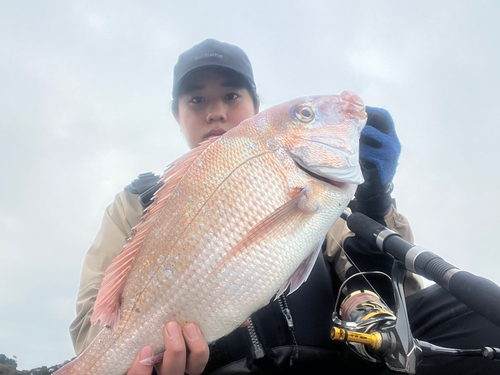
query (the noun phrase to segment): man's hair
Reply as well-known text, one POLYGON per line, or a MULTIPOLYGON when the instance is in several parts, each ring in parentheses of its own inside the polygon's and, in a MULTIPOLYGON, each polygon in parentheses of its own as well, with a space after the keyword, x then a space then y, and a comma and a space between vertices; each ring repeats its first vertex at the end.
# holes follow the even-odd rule
MULTIPOLYGON (((235 83, 235 87, 244 88, 248 91, 251 97, 254 104, 254 108, 256 109, 259 107, 260 101, 255 88, 244 76, 232 70, 217 67, 217 68, 206 69, 208 70, 212 70, 223 76, 231 79, 235 83)), ((185 77, 180 85, 177 96, 173 98, 171 104, 171 108, 174 113, 178 113, 178 98, 186 92, 186 88, 183 82, 185 82, 185 77)))

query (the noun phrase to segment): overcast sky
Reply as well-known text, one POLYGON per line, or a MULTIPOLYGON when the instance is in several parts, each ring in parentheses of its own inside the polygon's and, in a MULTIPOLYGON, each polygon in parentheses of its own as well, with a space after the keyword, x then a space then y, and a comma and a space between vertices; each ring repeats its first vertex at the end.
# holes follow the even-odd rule
POLYGON ((499 283, 500 246, 498 242, 500 120, 497 113, 500 96, 500 2, 492 1, 214 1, 47 1, 3 0, 0 9, 0 354, 17 355, 20 370, 59 363, 74 356, 67 328, 73 318, 82 260, 100 225, 104 209, 118 192, 141 172, 152 171, 159 174, 167 164, 188 149, 169 109, 173 66, 181 52, 209 36, 241 46, 250 56, 263 108, 300 96, 355 91, 368 105, 385 107, 392 113, 403 148, 395 181, 398 209, 410 219, 417 243, 439 254, 453 264, 499 283))

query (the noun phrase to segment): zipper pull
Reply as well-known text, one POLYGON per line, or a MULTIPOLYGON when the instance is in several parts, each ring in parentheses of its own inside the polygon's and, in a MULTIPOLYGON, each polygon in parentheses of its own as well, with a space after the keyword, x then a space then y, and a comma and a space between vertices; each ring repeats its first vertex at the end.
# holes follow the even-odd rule
POLYGON ((253 348, 255 359, 259 359, 265 356, 264 351, 261 346, 254 346, 253 348))
POLYGON ((284 295, 282 294, 279 298, 279 302, 280 308, 286 320, 288 327, 290 331, 293 331, 294 329, 293 319, 292 318, 290 309, 288 308, 288 304, 284 295))
POLYGON ((292 367, 294 358, 297 358, 299 354, 298 350, 298 346, 294 332, 294 325, 290 309, 289 310, 288 304, 283 293, 279 298, 279 305, 287 323, 288 327, 291 332, 293 343, 290 357, 289 366, 292 367))
POLYGON ((285 316, 286 321, 289 329, 292 331, 294 330, 294 326, 292 317, 289 308, 284 308, 282 311, 284 316, 285 316))
POLYGON ((248 320, 249 324, 247 326, 247 333, 248 331, 253 346, 253 350, 254 358, 257 359, 264 357, 265 353, 258 337, 257 334, 253 321, 251 317, 249 317, 248 320))

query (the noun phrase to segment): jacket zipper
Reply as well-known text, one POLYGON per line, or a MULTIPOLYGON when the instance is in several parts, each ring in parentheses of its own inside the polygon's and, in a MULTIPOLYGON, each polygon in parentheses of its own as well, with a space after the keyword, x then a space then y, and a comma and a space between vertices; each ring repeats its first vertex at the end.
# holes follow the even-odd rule
MULTIPOLYGON (((292 336, 292 349, 290 357, 290 367, 292 365, 294 358, 298 358, 298 346, 294 332, 294 325, 290 310, 286 299, 284 295, 281 295, 278 300, 280 308, 285 319, 292 336)), ((265 353, 262 345, 258 337, 253 321, 250 316, 248 319, 249 325, 248 323, 247 329, 252 345, 253 352, 255 359, 259 359, 264 357, 265 353)))
POLYGON ((292 336, 292 343, 293 341, 292 349, 290 357, 290 367, 292 365, 294 358, 298 358, 298 346, 294 332, 294 325, 293 320, 286 298, 283 293, 279 298, 279 305, 282 312, 284 316, 292 336))
POLYGON ((248 320, 249 323, 247 327, 247 330, 249 334, 252 343, 254 355, 255 359, 259 359, 263 357, 265 354, 261 343, 257 335, 257 333, 251 317, 249 317, 248 320))

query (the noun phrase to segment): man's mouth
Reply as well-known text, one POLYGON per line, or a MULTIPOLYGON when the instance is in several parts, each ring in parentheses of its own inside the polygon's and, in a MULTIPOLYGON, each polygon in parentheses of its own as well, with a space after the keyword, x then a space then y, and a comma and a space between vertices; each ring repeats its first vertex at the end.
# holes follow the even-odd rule
POLYGON ((203 137, 206 139, 207 139, 214 136, 220 136, 227 132, 226 131, 220 128, 216 128, 211 130, 203 137))

